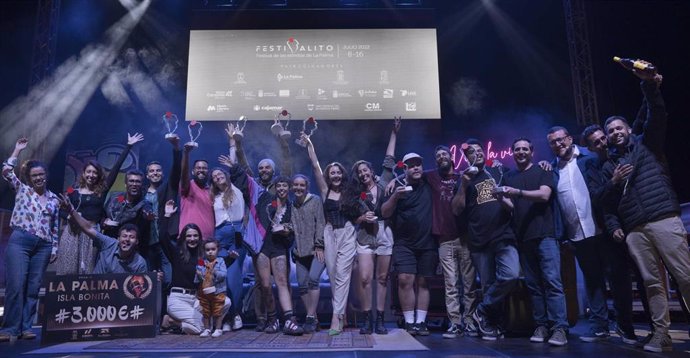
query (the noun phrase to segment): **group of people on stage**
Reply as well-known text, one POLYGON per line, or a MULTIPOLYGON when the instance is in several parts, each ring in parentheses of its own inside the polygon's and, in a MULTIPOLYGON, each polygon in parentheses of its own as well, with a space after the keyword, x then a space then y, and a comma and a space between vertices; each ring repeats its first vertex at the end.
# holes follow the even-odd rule
POLYGON ((642 80, 643 105, 633 125, 617 115, 607 119, 604 127, 590 126, 582 133, 583 146, 577 146, 565 127, 552 127, 545 136, 556 159, 534 164, 532 139, 521 137, 512 142, 515 170, 490 161, 480 140, 468 139, 462 146, 468 167, 458 173, 449 149, 441 144, 433 152, 436 168, 424 171, 422 156, 411 151, 396 162, 395 149, 401 119, 395 119, 380 174, 367 160, 356 161, 349 171, 340 161, 321 167, 313 143, 304 132, 300 137, 312 166, 317 192, 313 194, 308 177, 294 173, 287 139, 276 136, 282 148, 281 175, 276 175, 276 163, 269 158, 259 160, 256 177, 246 158, 240 128, 228 124, 229 154, 218 157, 221 166, 209 169, 209 161, 199 159, 190 164, 191 142, 180 148, 178 136, 166 136, 172 147, 173 165, 166 180, 160 162, 149 162, 145 172, 130 169, 125 176, 126 192, 107 195, 130 148, 144 139, 140 134, 128 135, 127 147, 107 177, 100 163, 89 160, 75 186, 58 196, 46 188, 46 165, 31 159, 22 164, 17 178, 14 169, 28 141, 21 137, 1 173, 17 192, 11 223, 13 229, 6 255, 7 288, 1 342, 16 336, 27 339, 36 337, 31 328, 43 272, 53 260, 58 274, 116 273, 158 271, 169 292, 162 327, 178 326, 183 332, 212 338, 242 328, 243 262, 250 255, 255 273, 256 331, 297 335, 319 331, 317 310, 322 272, 327 269, 332 295, 332 314, 328 335, 341 334, 356 257, 357 293, 363 318, 360 334, 387 334, 384 313, 391 263, 397 280, 399 303, 408 334, 429 335, 426 320, 430 297, 427 281, 439 264, 445 280, 445 302, 450 325, 443 337, 478 336, 491 341, 503 336, 504 300, 516 288, 521 272, 531 297, 535 330, 530 340, 560 346, 567 345, 568 326, 560 266, 560 242, 571 242, 584 276, 592 329, 579 338, 587 343, 609 338, 609 314, 606 302, 606 279, 613 293, 617 332, 626 344, 642 344, 645 350, 656 352, 671 350, 666 282, 659 268, 665 265, 686 302, 690 299, 690 255, 677 199, 671 184, 663 151, 667 121, 658 74, 634 70, 642 80), (637 338, 632 322, 631 270, 638 272, 644 284, 652 332, 644 341, 637 338), (289 279, 290 259, 295 263, 298 290, 307 316, 296 318, 289 279), (282 317, 278 316, 273 281, 282 317))

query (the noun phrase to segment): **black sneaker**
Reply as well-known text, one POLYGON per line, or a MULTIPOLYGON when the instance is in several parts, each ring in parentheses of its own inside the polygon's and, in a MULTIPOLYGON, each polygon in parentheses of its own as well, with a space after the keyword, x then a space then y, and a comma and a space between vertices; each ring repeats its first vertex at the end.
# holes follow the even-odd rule
POLYGON ((588 343, 594 342, 603 341, 608 339, 610 335, 608 329, 603 328, 591 328, 590 331, 579 337, 580 340, 584 342, 590 342, 588 343))
POLYGON ((314 333, 316 330, 316 318, 307 316, 305 322, 303 326, 304 333, 314 333))
POLYGON ((405 325, 405 329, 409 335, 416 336, 418 332, 418 328, 416 324, 406 322, 405 325))
POLYGON ((463 335, 467 336, 468 337, 479 337, 479 332, 477 328, 476 324, 473 319, 469 319, 465 321, 465 324, 463 330, 463 335))
POLYGON ((255 329, 256 332, 262 332, 266 329, 267 323, 267 322, 265 318, 261 318, 257 320, 257 321, 255 329))
POLYGON ((498 336, 499 335, 495 327, 491 326, 487 320, 485 316, 480 313, 478 309, 473 312, 472 317, 476 325, 478 332, 482 335, 486 334, 498 336))
POLYGON ((422 323, 417 323, 415 324, 417 328, 417 335, 422 336, 429 336, 430 334, 429 330, 428 330, 426 322, 420 322, 422 323))
POLYGON ((451 324, 447 330, 442 334, 443 338, 449 339, 453 339, 459 336, 462 336, 463 332, 463 330, 460 326, 460 325, 453 323, 451 323, 451 324))
POLYGON ((638 338, 634 332, 634 328, 630 328, 625 330, 621 329, 621 327, 617 325, 616 326, 616 332, 621 338, 623 342, 623 343, 631 345, 637 345, 638 343, 638 338))

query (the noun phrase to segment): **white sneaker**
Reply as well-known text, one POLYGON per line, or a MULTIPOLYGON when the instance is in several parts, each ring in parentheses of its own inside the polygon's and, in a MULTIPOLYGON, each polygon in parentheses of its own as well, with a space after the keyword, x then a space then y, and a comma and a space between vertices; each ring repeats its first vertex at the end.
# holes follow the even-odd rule
POLYGON ((200 337, 205 337, 203 338, 210 337, 211 335, 211 331, 209 329, 205 329, 200 333, 200 337))
POLYGON ((235 330, 239 330, 243 328, 243 323, 242 319, 240 315, 236 315, 234 318, 232 328, 233 332, 235 330))
POLYGON ((223 331, 221 329, 217 329, 212 333, 211 337, 215 338, 219 337, 223 335, 223 331))
POLYGON ((224 323, 222 326, 222 331, 225 332, 230 332, 231 330, 231 325, 228 323, 224 323))

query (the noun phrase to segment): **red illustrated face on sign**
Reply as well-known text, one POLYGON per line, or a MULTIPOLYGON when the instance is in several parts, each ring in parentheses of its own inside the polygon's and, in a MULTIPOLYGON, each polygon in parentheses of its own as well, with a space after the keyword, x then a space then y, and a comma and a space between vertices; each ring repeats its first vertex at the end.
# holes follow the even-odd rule
POLYGON ((404 168, 404 163, 402 161, 398 161, 396 165, 396 168, 400 169, 404 168))
POLYGON ((309 117, 307 121, 308 123, 313 124, 315 123, 315 119, 313 117, 309 117))
POLYGON ((282 116, 286 116, 288 115, 288 111, 284 109, 285 110, 282 110, 281 114, 282 116))

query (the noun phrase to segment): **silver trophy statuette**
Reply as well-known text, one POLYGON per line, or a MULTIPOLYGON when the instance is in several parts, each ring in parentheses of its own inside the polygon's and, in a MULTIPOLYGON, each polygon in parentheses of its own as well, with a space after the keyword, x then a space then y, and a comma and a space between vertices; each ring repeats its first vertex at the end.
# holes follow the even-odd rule
POLYGON ((196 147, 198 147, 198 142, 195 141, 199 138, 203 128, 203 126, 201 122, 195 121, 191 121, 188 126, 188 130, 190 137, 190 142, 187 143, 190 145, 196 147), (196 135, 193 133, 196 132, 196 135))
POLYGON ((169 111, 167 111, 162 117, 164 123, 167 129, 167 134, 166 132, 165 138, 168 139, 175 137, 176 135, 174 132, 177 130, 178 126, 178 117, 173 113, 169 111))
MULTIPOLYGON (((318 127, 318 124, 314 117, 309 117, 303 121, 302 131, 308 139, 317 129, 318 127)), ((307 146, 307 142, 302 139, 303 138, 299 138, 294 141, 300 146, 305 147, 307 146)))
POLYGON ((404 169, 407 167, 406 166, 402 161, 398 161, 395 168, 394 167, 393 172, 395 175, 395 179, 396 181, 399 185, 404 187, 404 192, 408 192, 413 190, 412 186, 408 185, 407 186, 406 178, 403 178, 403 180, 400 180, 400 175, 397 174, 396 169, 404 169))
POLYGON ((291 137, 291 132, 287 130, 291 118, 291 114, 285 109, 277 114, 274 119, 274 124, 271 126, 271 130, 274 135, 279 135, 282 139, 287 139, 291 137), (286 120, 284 127, 281 121, 286 120))
POLYGON ((243 131, 245 127, 248 120, 249 119, 245 116, 240 116, 240 118, 238 119, 236 124, 232 135, 233 137, 236 141, 240 141, 244 138, 243 131))

